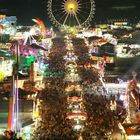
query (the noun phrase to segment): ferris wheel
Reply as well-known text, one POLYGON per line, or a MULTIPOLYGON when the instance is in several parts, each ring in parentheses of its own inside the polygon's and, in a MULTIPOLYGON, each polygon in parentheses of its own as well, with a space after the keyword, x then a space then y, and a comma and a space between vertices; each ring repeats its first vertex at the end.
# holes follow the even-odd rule
POLYGON ((60 28, 64 26, 75 27, 89 26, 92 19, 94 15, 95 8, 95 4, 94 0, 49 0, 47 6, 48 6, 47 10, 49 17, 53 24, 60 28))

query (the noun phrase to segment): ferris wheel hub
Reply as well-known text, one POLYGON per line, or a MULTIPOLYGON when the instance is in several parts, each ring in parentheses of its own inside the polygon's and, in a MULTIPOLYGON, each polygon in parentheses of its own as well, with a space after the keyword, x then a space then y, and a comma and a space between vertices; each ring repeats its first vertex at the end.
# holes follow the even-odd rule
POLYGON ((75 0, 67 0, 66 2, 65 0, 64 6, 65 12, 69 14, 74 14, 78 12, 79 8, 78 2, 75 0))

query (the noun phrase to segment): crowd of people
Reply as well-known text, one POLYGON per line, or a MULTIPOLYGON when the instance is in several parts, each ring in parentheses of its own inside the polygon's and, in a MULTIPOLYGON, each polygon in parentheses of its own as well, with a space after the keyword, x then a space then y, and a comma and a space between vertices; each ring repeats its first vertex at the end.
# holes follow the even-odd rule
POLYGON ((41 95, 45 98, 41 100, 40 109, 40 115, 41 117, 37 125, 37 128, 34 133, 33 139, 36 140, 71 140, 75 140, 76 138, 76 136, 69 121, 69 120, 66 119, 66 112, 67 106, 66 101, 66 97, 63 96, 63 93, 61 93, 55 90, 51 89, 51 93, 48 93, 48 91, 42 91, 41 95))
MULTIPOLYGON (((40 102, 39 111, 40 115, 40 119, 38 120, 37 127, 34 132, 33 137, 34 140, 76 140, 77 138, 77 134, 73 131, 71 123, 67 118, 66 120, 67 104, 67 99, 65 93, 64 95, 64 91, 66 84, 63 80, 64 77, 52 77, 51 75, 47 77, 46 85, 46 89, 40 93, 39 93, 37 98, 39 98, 40 102)), ((65 61, 63 59, 64 54, 65 50, 63 47, 59 47, 58 44, 59 41, 59 45, 64 45, 63 42, 61 44, 60 40, 55 40, 54 42, 54 46, 51 51, 51 56, 49 56, 50 63, 49 67, 50 69, 53 68, 60 70, 61 68, 65 73, 64 65, 65 61)))
POLYGON ((111 112, 110 105, 110 100, 105 97, 107 96, 102 96, 91 94, 85 94, 84 96, 86 109, 88 113, 88 119, 87 121, 88 125, 91 129, 92 130, 91 135, 95 136, 99 139, 103 138, 107 138, 114 130, 117 125, 116 120, 113 113, 111 112))
MULTIPOLYGON (((121 112, 116 110, 112 111, 110 107, 110 102, 113 98, 108 98, 104 95, 106 91, 102 90, 102 84, 100 80, 98 71, 92 67, 92 63, 88 54, 88 48, 81 39, 72 39, 75 51, 76 56, 78 56, 77 66, 78 72, 81 78, 79 83, 83 88, 83 103, 87 114, 87 118, 84 124, 85 126, 83 130, 77 131, 73 129, 72 122, 66 117, 68 105, 67 100, 67 96, 64 91, 67 86, 67 82, 64 81, 64 76, 54 76, 50 75, 46 77, 46 87, 44 90, 39 92, 37 97, 40 101, 39 108, 39 118, 37 118, 37 124, 32 137, 33 140, 79 140, 77 139, 90 140, 95 139, 99 140, 103 140, 107 139, 115 131, 117 126, 117 122, 122 118, 117 115, 121 112)), ((60 68, 66 75, 65 66, 64 67, 65 61, 63 58, 66 52, 65 47, 63 40, 58 39, 53 42, 53 46, 50 51, 49 60, 49 69, 57 69, 59 72, 60 68)))
POLYGON ((24 140, 20 137, 18 137, 16 132, 10 130, 6 130, 4 133, 4 135, 0 135, 0 140, 24 140))

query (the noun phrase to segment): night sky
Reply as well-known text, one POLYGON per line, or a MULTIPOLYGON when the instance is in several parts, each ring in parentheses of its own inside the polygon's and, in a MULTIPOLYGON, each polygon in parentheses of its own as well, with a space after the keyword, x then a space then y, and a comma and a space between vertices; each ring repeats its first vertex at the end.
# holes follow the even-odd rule
MULTIPOLYGON (((0 8, 1 13, 6 12, 8 16, 9 15, 16 15, 18 19, 18 23, 21 24, 33 24, 32 20, 30 19, 37 17, 39 17, 44 20, 46 24, 48 23, 49 25, 49 20, 47 14, 47 0, 0 0, 0 8)), ((140 0, 95 0, 96 6, 95 18, 94 18, 93 22, 100 21, 102 21, 115 18, 132 18, 130 19, 139 18, 140 16, 140 0)))

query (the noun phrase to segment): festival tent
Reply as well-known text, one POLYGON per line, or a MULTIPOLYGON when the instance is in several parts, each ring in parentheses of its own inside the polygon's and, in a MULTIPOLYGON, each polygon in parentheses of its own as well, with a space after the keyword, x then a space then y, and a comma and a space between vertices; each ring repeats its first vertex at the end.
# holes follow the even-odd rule
POLYGON ((95 41, 99 39, 101 39, 101 37, 96 36, 92 36, 88 38, 89 43, 90 42, 95 41))
POLYGON ((139 40, 140 32, 140 31, 136 31, 132 33, 130 34, 132 34, 131 37, 127 38, 122 38, 117 42, 120 43, 124 43, 129 45, 132 44, 140 44, 140 38, 139 40))
POLYGON ((115 46, 114 45, 110 43, 108 43, 101 45, 99 48, 99 55, 103 55, 104 57, 104 55, 109 56, 115 56, 115 46))

